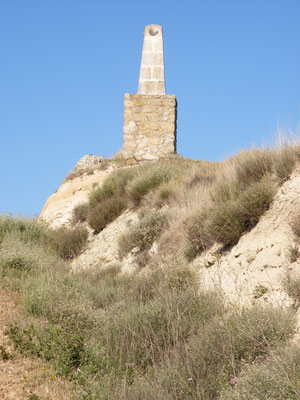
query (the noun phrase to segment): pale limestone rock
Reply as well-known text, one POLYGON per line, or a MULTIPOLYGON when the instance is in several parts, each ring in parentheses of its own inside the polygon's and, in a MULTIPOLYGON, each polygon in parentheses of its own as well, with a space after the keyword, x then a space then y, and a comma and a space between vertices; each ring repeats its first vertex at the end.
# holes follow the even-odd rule
POLYGON ((82 157, 76 164, 75 169, 79 169, 88 167, 92 167, 96 166, 101 165, 104 159, 103 157, 89 154, 82 157))
POLYGON ((300 260, 291 264, 287 256, 287 249, 293 242, 293 235, 289 224, 299 204, 300 192, 300 165, 294 172, 290 180, 286 182, 277 194, 271 207, 262 217, 256 227, 242 236, 238 243, 229 252, 222 254, 220 258, 214 255, 220 251, 216 245, 204 253, 193 262, 194 266, 199 269, 200 278, 205 288, 215 288, 223 293, 229 303, 243 305, 259 301, 254 299, 253 292, 258 284, 268 288, 268 292, 262 297, 263 301, 276 305, 289 307, 292 302, 282 287, 281 278, 288 270, 291 274, 300 270, 300 260))
POLYGON ((72 217, 73 208, 77 205, 88 200, 88 195, 95 185, 101 185, 112 170, 112 168, 108 168, 107 170, 95 170, 94 174, 90 175, 85 175, 77 177, 71 180, 66 181, 61 185, 57 191, 48 198, 39 217, 39 222, 44 222, 52 228, 58 228, 62 226, 70 226, 70 220, 72 217))
MULTIPOLYGON (((108 263, 119 261, 118 252, 118 238, 121 233, 125 232, 130 225, 138 220, 138 217, 136 213, 131 211, 127 211, 114 221, 107 226, 103 231, 96 235, 91 234, 89 237, 89 243, 86 250, 72 262, 72 268, 75 270, 90 268, 108 263)), ((130 268, 127 261, 126 268, 128 271, 130 268)))

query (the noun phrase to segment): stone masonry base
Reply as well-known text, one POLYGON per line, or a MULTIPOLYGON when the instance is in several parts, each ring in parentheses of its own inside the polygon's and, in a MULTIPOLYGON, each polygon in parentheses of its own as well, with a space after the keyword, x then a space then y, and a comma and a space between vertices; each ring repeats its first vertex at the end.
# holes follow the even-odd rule
POLYGON ((124 103, 124 127, 123 154, 125 159, 134 161, 149 160, 154 160, 166 157, 176 153, 176 112, 177 104, 175 95, 154 95, 132 94, 125 94, 124 103))

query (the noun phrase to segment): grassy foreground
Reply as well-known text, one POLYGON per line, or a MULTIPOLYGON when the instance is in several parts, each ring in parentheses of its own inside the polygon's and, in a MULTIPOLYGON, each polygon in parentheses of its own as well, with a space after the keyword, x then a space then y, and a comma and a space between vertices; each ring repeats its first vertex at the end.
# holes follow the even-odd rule
POLYGON ((295 400, 300 398, 300 348, 291 342, 295 326, 294 311, 271 307, 233 308, 226 306, 219 294, 206 291, 188 262, 215 242, 226 247, 236 243, 242 234, 253 227, 270 204, 278 188, 289 176, 300 157, 299 148, 293 147, 275 151, 255 150, 241 154, 222 164, 195 162, 178 158, 115 171, 103 186, 92 192, 88 203, 74 211, 75 229, 52 231, 31 220, 0 218, 0 285, 19 292, 24 319, 13 324, 7 332, 15 347, 23 354, 38 358, 51 364, 59 376, 63 376, 73 381, 81 398, 93 400, 220 399, 295 400), (76 273, 70 272, 69 259, 79 254, 86 240, 86 233, 80 224, 86 219, 96 234, 128 207, 141 208, 139 221, 119 237, 120 263, 76 273), (134 274, 120 273, 123 257, 135 247, 139 247, 142 268, 134 274), (152 260, 148 252, 154 240, 159 241, 159 255, 152 260), (178 235, 178 225, 185 227, 182 234, 178 235), (186 258, 176 256, 180 250, 186 258))

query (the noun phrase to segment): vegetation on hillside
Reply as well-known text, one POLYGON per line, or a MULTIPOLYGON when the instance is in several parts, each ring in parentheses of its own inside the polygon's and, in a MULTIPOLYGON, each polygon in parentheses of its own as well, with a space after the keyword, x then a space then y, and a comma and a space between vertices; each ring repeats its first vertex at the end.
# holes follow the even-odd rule
MULTIPOLYGON (((97 234, 127 209, 145 208, 158 210, 168 208, 168 229, 161 229, 160 251, 166 254, 184 253, 188 262, 216 243, 227 248, 237 243, 241 235, 253 228, 270 205, 279 187, 290 175, 295 165, 300 159, 300 146, 284 146, 279 149, 255 149, 242 152, 236 156, 222 163, 213 163, 189 160, 178 157, 147 163, 133 167, 116 169, 102 185, 91 192, 88 202, 77 206, 73 212, 73 224, 86 221, 97 234)), ((120 253, 123 257, 124 238, 120 245, 120 253)))
MULTIPOLYGON (((51 364, 59 375, 74 381, 81 399, 97 400, 145 400, 167 399, 184 400, 230 399, 295 400, 300 396, 300 348, 291 342, 295 326, 295 310, 285 310, 267 305, 241 309, 227 305, 219 293, 205 290, 202 286, 198 275, 188 262, 216 242, 225 248, 237 242, 242 234, 253 227, 270 205, 280 185, 288 178, 300 156, 300 148, 295 146, 278 150, 254 150, 242 153, 222 164, 198 162, 177 157, 114 171, 101 188, 97 188, 91 193, 88 203, 74 209, 74 229, 53 231, 30 220, 0 218, 0 286, 18 291, 24 316, 23 321, 14 321, 7 332, 16 349, 25 355, 36 357, 51 364), (120 232, 119 243, 120 262, 75 273, 70 270, 69 260, 77 256, 84 247, 88 235, 81 224, 86 221, 96 234, 128 208, 139 210, 139 219, 124 232, 120 232), (121 273, 123 258, 136 247, 143 268, 132 274, 121 273), (158 245, 158 254, 151 258, 148 253, 155 241, 158 245)), ((288 276, 285 283, 286 290, 296 301, 299 297, 299 278, 288 276)), ((298 235, 298 226, 295 221, 294 234, 298 235)))
POLYGON ((249 382, 253 374, 253 365, 257 365, 256 379, 272 399, 296 399, 300 391, 299 382, 300 372, 298 358, 288 358, 292 350, 288 344, 288 339, 293 335, 294 323, 293 312, 269 307, 248 309, 228 308, 217 293, 207 292, 202 288, 197 275, 188 265, 176 264, 166 266, 161 262, 136 274, 120 274, 120 264, 76 273, 71 272, 66 261, 57 255, 42 237, 45 233, 44 228, 31 221, 22 221, 24 229, 11 230, 6 227, 19 225, 20 221, 11 220, 10 226, 7 219, 0 221, 2 236, 0 264, 1 285, 19 290, 21 306, 26 317, 23 322, 17 321, 6 331, 16 348, 23 354, 39 358, 54 365, 59 375, 75 381, 80 395, 86 399, 207 399, 228 398, 235 395, 240 386, 245 393, 252 393, 253 389, 249 382), (277 386, 273 386, 273 376, 267 371, 268 366, 284 384, 281 392, 286 393, 286 397, 278 397, 277 386), (285 380, 281 368, 288 362, 287 376, 285 380), (12 254, 19 259, 14 263, 10 262, 12 254))

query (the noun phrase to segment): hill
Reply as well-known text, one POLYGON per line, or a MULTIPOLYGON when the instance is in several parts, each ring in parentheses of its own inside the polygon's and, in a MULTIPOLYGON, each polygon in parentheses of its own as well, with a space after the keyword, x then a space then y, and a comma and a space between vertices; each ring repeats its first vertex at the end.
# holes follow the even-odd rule
POLYGON ((279 149, 256 149, 245 151, 222 163, 188 160, 177 156, 127 167, 120 158, 112 161, 86 157, 48 200, 39 218, 39 222, 2 218, 0 222, 2 286, 20 292, 24 322, 13 322, 7 333, 15 347, 23 354, 37 357, 50 363, 60 376, 67 376, 75 384, 79 397, 93 399, 299 399, 300 395, 299 299, 300 295, 299 258, 300 222, 300 150, 299 146, 286 146, 279 149))
POLYGON ((53 228, 79 226, 86 227, 89 231, 88 243, 85 249, 72 263, 74 269, 103 266, 107 263, 122 261, 125 266, 133 269, 138 268, 140 255, 156 257, 185 257, 198 270, 207 287, 218 287, 232 303, 256 302, 256 297, 252 295, 257 285, 267 288, 262 300, 278 304, 290 304, 290 299, 282 288, 282 273, 296 271, 298 262, 291 262, 291 254, 293 246, 297 245, 297 238, 291 227, 295 217, 300 213, 299 201, 300 195, 300 167, 296 162, 298 150, 284 150, 280 152, 255 150, 243 153, 221 165, 176 158, 166 161, 145 164, 141 167, 126 167, 136 170, 133 184, 129 182, 129 205, 97 234, 86 221, 74 221, 73 213, 89 200, 89 196, 101 191, 104 180, 111 181, 125 170, 111 166, 106 170, 95 170, 86 175, 86 168, 77 170, 78 176, 66 180, 58 190, 48 200, 39 218, 53 228), (139 238, 126 257, 120 257, 120 233, 137 229, 139 224, 149 210, 154 213, 159 210, 166 214, 168 222, 147 247, 147 252, 140 248, 139 238), (204 208, 213 209, 216 203, 226 215, 216 222, 217 228, 211 227, 213 231, 209 245, 204 244, 194 256, 187 256, 188 249, 183 246, 199 246, 198 242, 204 239, 190 230, 201 228, 198 220, 204 208), (247 213, 254 214, 246 218, 254 220, 246 227, 235 226, 235 216, 225 205, 238 201, 239 192, 247 193, 242 202, 249 201, 247 213), (221 242, 217 240, 219 226, 229 232, 221 242), (222 199, 212 199, 214 190, 222 199), (233 196, 224 202, 222 196, 233 196), (244 179, 240 185, 234 180, 244 179), (233 193, 217 193, 226 190, 233 193), (295 158, 291 164, 289 157, 295 158), (132 193, 141 190, 141 194, 132 193), (186 226, 188 220, 191 226, 186 226))

